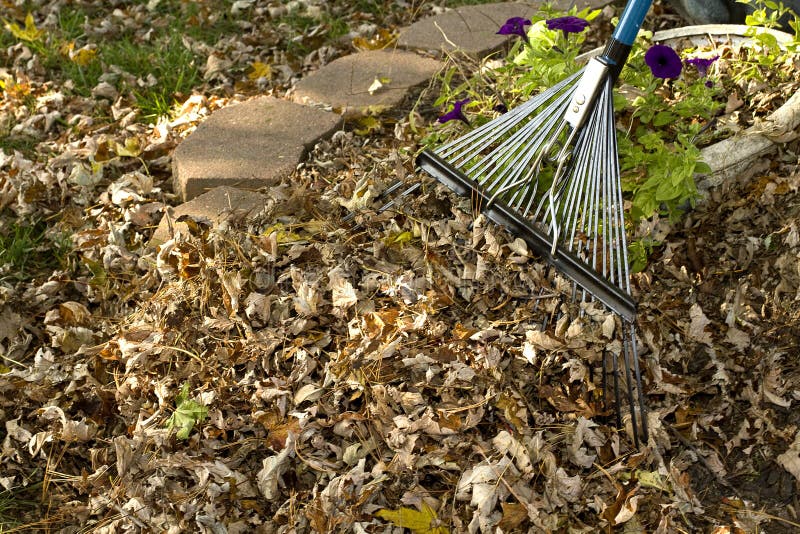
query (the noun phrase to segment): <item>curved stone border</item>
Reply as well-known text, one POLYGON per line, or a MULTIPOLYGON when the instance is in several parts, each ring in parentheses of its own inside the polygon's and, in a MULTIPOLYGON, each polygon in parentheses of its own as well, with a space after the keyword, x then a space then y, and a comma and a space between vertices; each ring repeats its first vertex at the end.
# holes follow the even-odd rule
MULTIPOLYGON (((706 44, 709 37, 722 36, 726 36, 730 38, 735 42, 739 41, 743 42, 751 40, 745 34, 751 27, 744 25, 712 24, 700 25, 686 26, 655 32, 653 36, 653 41, 658 42, 662 42, 684 38, 688 38, 692 40, 695 45, 706 44)), ((792 42, 793 37, 785 32, 778 30, 762 28, 761 31, 773 35, 777 40, 779 45, 786 45, 792 42)))
POLYGON ((707 194, 710 188, 718 186, 730 179, 741 178, 750 173, 759 158, 775 151, 779 145, 796 139, 800 134, 797 129, 800 124, 800 89, 775 112, 743 132, 707 147, 701 150, 701 159, 711 167, 711 173, 703 176, 697 183, 698 191, 702 194, 707 194))

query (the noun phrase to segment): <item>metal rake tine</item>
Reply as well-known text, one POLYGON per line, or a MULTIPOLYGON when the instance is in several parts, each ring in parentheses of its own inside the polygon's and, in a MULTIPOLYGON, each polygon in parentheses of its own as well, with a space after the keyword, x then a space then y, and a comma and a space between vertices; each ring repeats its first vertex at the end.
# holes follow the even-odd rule
POLYGON ((380 214, 395 206, 399 204, 399 201, 403 200, 406 197, 420 188, 422 184, 421 182, 416 182, 404 190, 397 196, 393 198, 388 202, 383 205, 376 210, 376 213, 380 214))
POLYGON ((614 409, 616 417, 617 427, 622 429, 621 408, 620 388, 619 379, 619 371, 617 358, 612 352, 607 352, 605 356, 610 356, 612 364, 612 370, 611 374, 613 379, 613 384, 615 405, 614 409))
MULTIPOLYGON (((628 331, 623 333, 623 339, 627 339, 629 344, 629 352, 633 365, 633 370, 636 383, 638 402, 640 413, 642 432, 642 437, 644 437, 645 441, 649 440, 649 431, 647 409, 645 401, 638 355, 636 340, 635 324, 632 323, 623 325, 623 329, 628 331)), ((632 412, 635 411, 635 406, 631 405, 632 412)))
POLYGON ((624 363, 626 378, 627 394, 631 420, 634 442, 636 448, 639 449, 639 436, 635 402, 634 403, 633 386, 631 372, 631 365, 627 343, 623 339, 622 355, 624 359, 624 363))

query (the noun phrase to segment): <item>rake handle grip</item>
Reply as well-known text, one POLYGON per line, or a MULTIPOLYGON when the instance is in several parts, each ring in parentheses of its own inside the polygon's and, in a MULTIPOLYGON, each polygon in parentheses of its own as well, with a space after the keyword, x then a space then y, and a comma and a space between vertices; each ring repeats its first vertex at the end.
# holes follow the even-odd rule
POLYGON ((615 83, 626 62, 635 39, 653 0, 630 0, 626 5, 611 38, 600 57, 609 66, 609 74, 613 83, 615 83))

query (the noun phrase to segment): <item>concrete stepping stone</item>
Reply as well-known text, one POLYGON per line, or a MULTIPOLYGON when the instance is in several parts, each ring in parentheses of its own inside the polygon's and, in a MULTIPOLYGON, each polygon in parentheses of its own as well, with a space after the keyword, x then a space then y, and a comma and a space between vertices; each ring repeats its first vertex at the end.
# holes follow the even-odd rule
POLYGON ((380 112, 396 107, 402 102, 411 89, 424 83, 431 79, 441 67, 441 63, 433 59, 422 57, 415 53, 398 50, 377 50, 357 53, 339 58, 302 79, 297 83, 293 97, 295 101, 304 104, 323 104, 329 106, 346 117, 351 117, 380 112))
MULTIPOLYGON (((436 52, 450 52, 458 50, 474 57, 483 57, 500 48, 510 37, 495 34, 502 24, 511 17, 532 17, 544 2, 508 3, 463 6, 438 15, 422 19, 401 31, 398 40, 398 45, 403 48, 436 52)), ((610 0, 585 0, 581 1, 559 0, 552 3, 554 8, 565 11, 573 6, 599 8, 610 3, 610 0)))
POLYGON ((169 209, 169 213, 163 216, 150 241, 150 246, 157 246, 172 238, 170 231, 170 221, 174 231, 188 232, 188 226, 183 222, 177 222, 178 218, 184 215, 207 219, 215 226, 225 221, 237 221, 256 213, 263 209, 267 201, 267 197, 259 193, 226 186, 220 186, 204 193, 191 200, 180 205, 169 209))
POLYGON ((295 169, 307 152, 319 140, 330 136, 340 125, 341 117, 333 113, 270 97, 260 97, 242 103, 229 106, 215 112, 177 147, 173 156, 173 177, 174 191, 184 200, 189 200, 215 187, 225 185, 253 189, 277 184, 295 169))

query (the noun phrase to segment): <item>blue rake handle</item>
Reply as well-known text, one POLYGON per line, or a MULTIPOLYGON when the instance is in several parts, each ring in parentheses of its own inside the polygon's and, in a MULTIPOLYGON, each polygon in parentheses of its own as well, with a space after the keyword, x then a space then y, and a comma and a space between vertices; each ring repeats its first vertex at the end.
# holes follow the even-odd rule
POLYGON ((630 0, 626 5, 623 12, 620 17, 619 22, 613 33, 612 38, 626 45, 632 45, 636 37, 646 15, 651 5, 652 0, 630 0))

